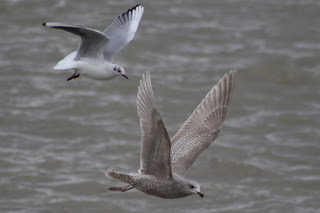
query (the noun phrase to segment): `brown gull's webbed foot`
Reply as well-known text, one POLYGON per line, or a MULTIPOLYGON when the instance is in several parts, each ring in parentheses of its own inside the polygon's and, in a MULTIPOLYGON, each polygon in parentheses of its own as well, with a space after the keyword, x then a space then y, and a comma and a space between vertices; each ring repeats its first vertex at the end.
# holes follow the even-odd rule
POLYGON ((114 191, 118 191, 125 192, 134 188, 133 186, 129 185, 125 187, 110 187, 109 190, 114 191))

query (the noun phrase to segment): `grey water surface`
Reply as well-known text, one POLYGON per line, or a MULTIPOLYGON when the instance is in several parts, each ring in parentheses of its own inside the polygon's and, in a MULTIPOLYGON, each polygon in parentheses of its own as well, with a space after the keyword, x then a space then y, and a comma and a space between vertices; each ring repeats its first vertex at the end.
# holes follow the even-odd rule
POLYGON ((215 1, 211 0, 161 0, 157 1, 115 0, 54 0, 50 1, 34 0, 0 0, 0 213, 49 213, 148 212, 159 213, 166 212, 203 213, 216 212, 285 213, 320 213, 320 2, 316 0, 270 0, 266 1, 240 0, 215 1), (196 196, 173 200, 167 200, 146 195, 136 189, 124 193, 107 191, 108 187, 119 185, 117 181, 105 178, 104 173, 109 166, 128 172, 136 172, 139 167, 140 143, 140 131, 136 109, 136 93, 140 78, 146 70, 150 70, 156 102, 170 136, 174 134, 214 84, 231 69, 237 70, 236 88, 228 115, 218 138, 197 160, 187 176, 200 183, 204 198, 196 196), (103 31, 119 14, 138 3, 145 5, 145 12, 134 40, 116 57, 115 62, 123 65, 130 80, 119 77, 110 81, 98 81, 82 78, 66 82, 71 73, 53 71, 54 64, 78 47, 78 38, 66 32, 42 27, 42 22, 51 21, 82 25, 103 31))

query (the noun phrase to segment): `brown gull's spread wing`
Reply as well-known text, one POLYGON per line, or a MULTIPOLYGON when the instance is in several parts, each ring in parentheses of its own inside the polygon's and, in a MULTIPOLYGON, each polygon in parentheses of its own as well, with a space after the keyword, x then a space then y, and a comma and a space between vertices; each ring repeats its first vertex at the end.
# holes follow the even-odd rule
POLYGON ((170 154, 171 150, 171 145, 169 137, 160 115, 156 108, 151 82, 150 75, 148 71, 142 78, 140 85, 138 89, 137 100, 137 104, 138 114, 140 118, 141 138, 141 145, 140 168, 140 172, 144 174, 150 174, 155 176, 160 179, 164 180, 168 180, 172 179, 171 164, 170 154))
POLYGON ((233 93, 235 81, 235 71, 231 71, 229 74, 225 74, 223 78, 219 80, 218 84, 213 87, 194 111, 171 140, 172 144, 171 152, 172 170, 173 172, 181 175, 185 175, 190 167, 201 152, 207 148, 217 137, 227 113, 233 93))

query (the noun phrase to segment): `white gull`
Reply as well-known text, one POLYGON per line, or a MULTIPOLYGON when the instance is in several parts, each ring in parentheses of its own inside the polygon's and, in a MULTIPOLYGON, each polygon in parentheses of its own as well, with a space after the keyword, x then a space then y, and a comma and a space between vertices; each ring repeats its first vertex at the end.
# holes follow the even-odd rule
POLYGON ((70 70, 75 71, 73 75, 66 80, 68 81, 77 78, 81 75, 96 80, 108 80, 118 76, 122 76, 128 79, 124 69, 119 65, 112 63, 113 59, 119 51, 129 43, 133 38, 138 27, 144 11, 144 7, 140 5, 137 5, 128 10, 112 22, 112 24, 102 32, 92 29, 84 27, 59 23, 49 22, 43 23, 43 26, 64 30, 73 34, 80 36, 81 39, 77 51, 72 52, 59 62, 57 64, 54 68, 56 70, 70 70))

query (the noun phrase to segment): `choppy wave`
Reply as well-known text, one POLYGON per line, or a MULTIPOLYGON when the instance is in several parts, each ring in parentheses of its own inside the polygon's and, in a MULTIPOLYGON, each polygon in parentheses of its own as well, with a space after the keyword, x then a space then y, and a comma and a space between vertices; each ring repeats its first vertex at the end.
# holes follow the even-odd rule
POLYGON ((130 80, 117 78, 111 81, 95 81, 82 78, 66 82, 70 74, 51 70, 55 63, 77 47, 78 38, 64 32, 43 28, 40 24, 45 21, 56 21, 82 25, 102 30, 118 15, 132 5, 132 1, 96 1, 88 2, 68 1, 46 2, 35 0, 26 2, 17 0, 4 2, 1 15, 3 32, 2 36, 0 64, 1 71, 0 88, 1 105, 0 110, 0 170, 1 212, 151 212, 318 212, 320 170, 318 165, 320 153, 319 136, 319 76, 319 31, 315 29, 319 24, 319 2, 314 0, 247 2, 235 0, 221 2, 215 1, 165 1, 143 2, 146 9, 136 37, 115 59, 116 63, 123 64, 130 80), (139 166, 140 134, 135 98, 140 77, 146 70, 150 71, 157 105, 171 137, 209 90, 230 69, 237 69, 236 87, 230 110, 217 141, 199 157, 190 171, 189 177, 200 182, 205 199, 191 197, 170 201, 148 196, 136 190, 125 193, 111 193, 106 188, 120 183, 106 178, 103 172, 110 166, 129 172, 136 172, 139 166))

